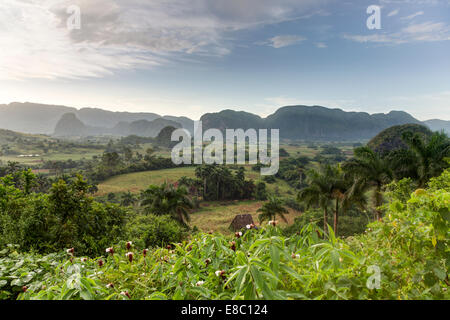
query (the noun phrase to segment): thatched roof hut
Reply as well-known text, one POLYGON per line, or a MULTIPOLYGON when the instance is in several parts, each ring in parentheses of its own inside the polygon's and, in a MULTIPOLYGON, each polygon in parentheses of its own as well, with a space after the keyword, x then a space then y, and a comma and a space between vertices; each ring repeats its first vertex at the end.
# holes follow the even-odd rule
POLYGON ((230 227, 233 231, 237 231, 242 229, 246 227, 247 225, 254 224, 252 216, 249 214, 243 214, 241 215, 237 215, 233 220, 230 226, 230 227))

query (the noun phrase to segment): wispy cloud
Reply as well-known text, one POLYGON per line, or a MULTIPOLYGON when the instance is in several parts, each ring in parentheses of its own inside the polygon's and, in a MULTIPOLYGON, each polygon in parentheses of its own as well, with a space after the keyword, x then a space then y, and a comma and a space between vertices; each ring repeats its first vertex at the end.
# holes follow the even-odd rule
MULTIPOLYGON (((220 56, 228 54, 234 45, 228 40, 230 33, 245 29, 288 21, 316 12, 318 7, 328 0, 280 0, 275 2, 270 0, 199 0, 193 1, 175 0, 3 0, 0 3, 0 35, 2 46, 0 53, 0 78, 12 79, 41 78, 47 79, 97 77, 111 74, 120 69, 149 68, 169 63, 180 57, 201 55, 220 56), (66 11, 69 5, 78 5, 81 10, 81 30, 68 30, 65 25, 69 15, 66 11)), ((273 45, 279 47, 290 44, 301 39, 274 38, 273 45)))
POLYGON ((326 48, 328 47, 326 43, 322 42, 317 42, 319 43, 315 43, 315 44, 317 48, 326 48))
POLYGON ((281 48, 297 44, 301 42, 306 40, 306 38, 302 36, 296 35, 280 35, 271 38, 266 41, 261 43, 262 44, 268 45, 274 48, 281 48))
POLYGON ((407 20, 411 20, 418 16, 424 15, 424 12, 422 11, 418 11, 420 12, 417 12, 408 16, 403 17, 400 19, 407 20))
POLYGON ((362 43, 396 44, 401 44, 415 42, 427 42, 446 41, 450 40, 450 26, 442 22, 426 22, 418 24, 412 24, 399 30, 401 31, 390 33, 380 33, 368 35, 350 35, 346 34, 342 37, 346 39, 362 43))
POLYGON ((399 9, 396 9, 388 13, 388 17, 396 16, 399 12, 399 9))

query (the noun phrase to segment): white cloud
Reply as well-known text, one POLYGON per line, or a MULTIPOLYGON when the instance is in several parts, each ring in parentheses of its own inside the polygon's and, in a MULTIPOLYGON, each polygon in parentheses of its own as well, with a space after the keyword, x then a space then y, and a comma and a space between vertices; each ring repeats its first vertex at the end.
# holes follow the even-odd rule
POLYGON ((424 12, 422 11, 418 11, 420 12, 417 12, 408 16, 403 17, 400 19, 407 20, 411 20, 418 16, 420 16, 424 14, 424 12))
POLYGON ((396 44, 401 44, 415 42, 427 42, 446 41, 450 40, 450 26, 442 22, 426 22, 418 24, 412 24, 399 30, 401 31, 390 33, 380 33, 368 35, 350 35, 346 34, 342 37, 346 39, 362 43, 396 44))
POLYGON ((399 13, 399 9, 396 9, 392 11, 388 14, 388 17, 391 17, 397 15, 399 13))
MULTIPOLYGON (((49 79, 68 78, 100 77, 124 69, 158 66, 188 55, 201 55, 222 56, 228 54, 232 48, 232 44, 228 41, 229 34, 236 31, 295 19, 316 12, 317 8, 329 0, 280 0, 275 2, 271 0, 150 0, 1 0, 0 5, 0 35, 2 46, 0 53, 0 77, 8 79, 43 78, 49 79), (69 15, 66 11, 69 5, 78 5, 81 10, 81 29, 69 31, 66 27, 66 22, 69 15)), ((274 45, 283 45, 283 38, 278 41, 274 39, 274 45)))
POLYGON ((272 38, 268 39, 268 41, 263 43, 276 48, 281 48, 297 44, 301 42, 306 40, 306 38, 298 35, 280 35, 272 38))
POLYGON ((328 47, 326 43, 320 42, 319 42, 315 44, 317 48, 326 48, 328 47))

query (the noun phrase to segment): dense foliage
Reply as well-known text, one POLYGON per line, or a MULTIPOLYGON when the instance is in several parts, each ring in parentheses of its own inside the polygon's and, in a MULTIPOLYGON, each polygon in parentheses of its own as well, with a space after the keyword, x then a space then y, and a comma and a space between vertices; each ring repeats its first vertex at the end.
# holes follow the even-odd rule
POLYGON ((196 168, 195 173, 198 180, 196 184, 200 187, 204 200, 231 200, 248 199, 253 198, 255 190, 254 181, 245 179, 245 170, 243 167, 239 167, 235 173, 225 166, 213 165, 201 165, 196 168))
POLYGON ((14 184, 13 177, 9 175, 0 179, 0 244, 3 246, 7 244, 17 244, 26 251, 53 252, 69 247, 76 247, 78 252, 86 254, 98 254, 103 251, 104 246, 117 239, 122 234, 125 224, 126 210, 114 204, 104 204, 96 202, 90 194, 90 187, 80 175, 68 183, 62 179, 54 183, 47 194, 31 192, 34 176, 30 171, 25 171, 27 179, 20 190, 14 184))
POLYGON ((427 189, 418 189, 405 199, 405 190, 408 183, 403 181, 390 187, 389 200, 383 220, 371 223, 364 234, 344 239, 336 238, 330 227, 325 238, 321 229, 313 224, 306 225, 290 237, 283 236, 282 230, 274 223, 259 229, 248 228, 231 239, 219 234, 196 234, 190 239, 181 243, 173 243, 166 248, 146 250, 133 244, 121 242, 97 258, 85 258, 76 251, 69 250, 66 256, 62 254, 46 256, 19 253, 12 245, 0 252, 0 295, 4 298, 33 299, 289 299, 450 299, 448 277, 450 258, 450 171, 446 170, 440 177, 431 180, 427 189))

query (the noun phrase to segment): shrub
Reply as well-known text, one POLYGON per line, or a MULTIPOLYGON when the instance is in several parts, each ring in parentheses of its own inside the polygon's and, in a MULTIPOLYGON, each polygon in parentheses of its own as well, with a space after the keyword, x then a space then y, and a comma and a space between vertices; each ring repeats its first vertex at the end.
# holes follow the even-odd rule
POLYGON ((167 215, 160 216, 150 215, 139 215, 127 223, 127 239, 131 241, 141 248, 155 247, 159 246, 163 247, 168 244, 181 242, 186 234, 186 229, 180 226, 180 224, 167 215))
POLYGON ((258 182, 256 186, 255 195, 255 199, 258 200, 263 201, 267 200, 268 196, 267 193, 266 184, 263 182, 258 182))
POLYGON ((269 183, 271 184, 276 182, 276 178, 272 175, 268 175, 270 176, 264 176, 263 179, 264 182, 269 183))
MULTIPOLYGON (((339 217, 339 235, 343 237, 353 236, 359 234, 363 233, 366 229, 367 225, 370 221, 369 217, 365 214, 361 212, 354 210, 349 210, 344 214, 339 217)), ((294 223, 284 229, 284 234, 288 236, 293 234, 297 232, 303 228, 307 225, 311 223, 319 228, 323 229, 323 211, 318 209, 311 209, 306 211, 299 217, 295 218, 294 223)), ((328 223, 330 226, 333 225, 333 218, 332 214, 328 214, 328 223)))

